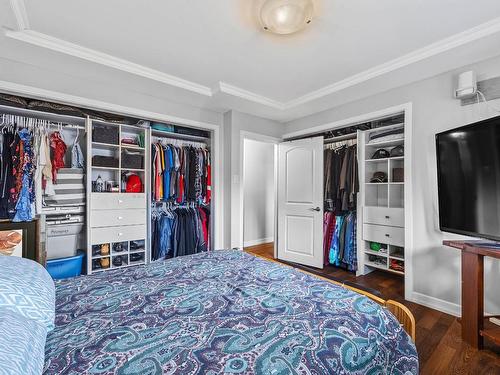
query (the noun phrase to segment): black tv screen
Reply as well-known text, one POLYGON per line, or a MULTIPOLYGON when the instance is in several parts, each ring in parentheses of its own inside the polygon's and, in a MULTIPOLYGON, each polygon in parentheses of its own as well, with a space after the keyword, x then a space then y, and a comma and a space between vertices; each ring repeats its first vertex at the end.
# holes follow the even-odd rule
POLYGON ((500 241, 500 116, 490 119, 437 134, 436 138, 438 173, 439 217, 441 230, 454 233, 500 241))

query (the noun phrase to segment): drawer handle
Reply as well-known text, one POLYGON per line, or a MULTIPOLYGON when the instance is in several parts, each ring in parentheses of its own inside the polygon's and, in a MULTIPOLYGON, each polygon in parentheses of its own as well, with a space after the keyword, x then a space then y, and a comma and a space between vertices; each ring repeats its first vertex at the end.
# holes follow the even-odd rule
POLYGON ((118 220, 122 220, 124 218, 122 216, 118 216, 117 218, 118 220))
POLYGON ((390 237, 390 235, 389 234, 385 234, 386 237, 390 237))
POLYGON ((119 204, 123 203, 123 200, 119 199, 118 202, 119 204))
POLYGON ((118 236, 123 236, 123 233, 118 233, 118 236))
POLYGON ((390 216, 386 215, 385 217, 386 219, 390 219, 390 216))

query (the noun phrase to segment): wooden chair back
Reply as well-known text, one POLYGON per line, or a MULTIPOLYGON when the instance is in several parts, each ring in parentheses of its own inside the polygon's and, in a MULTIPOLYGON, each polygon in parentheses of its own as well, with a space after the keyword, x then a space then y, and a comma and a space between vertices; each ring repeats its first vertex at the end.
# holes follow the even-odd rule
POLYGON ((416 324, 414 316, 411 312, 406 306, 399 302, 392 300, 387 300, 385 303, 385 307, 396 317, 404 329, 409 335, 415 343, 416 333, 415 335, 416 328, 416 324))

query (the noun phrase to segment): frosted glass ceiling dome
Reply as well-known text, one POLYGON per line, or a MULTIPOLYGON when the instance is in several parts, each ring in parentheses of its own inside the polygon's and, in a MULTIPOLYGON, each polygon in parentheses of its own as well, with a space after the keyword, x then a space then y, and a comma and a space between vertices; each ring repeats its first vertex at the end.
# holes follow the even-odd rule
POLYGON ((313 12, 314 8, 312 0, 266 0, 262 6, 260 12, 260 21, 265 30, 278 34, 292 34, 302 29, 312 21, 313 12))

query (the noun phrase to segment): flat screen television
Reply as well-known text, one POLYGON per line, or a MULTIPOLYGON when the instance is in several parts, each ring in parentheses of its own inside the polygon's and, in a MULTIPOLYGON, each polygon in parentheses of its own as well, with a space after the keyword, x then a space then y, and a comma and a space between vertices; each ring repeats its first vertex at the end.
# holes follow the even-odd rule
POLYGON ((440 133, 436 135, 437 162, 438 172, 439 217, 441 231, 500 241, 500 116, 440 133))

